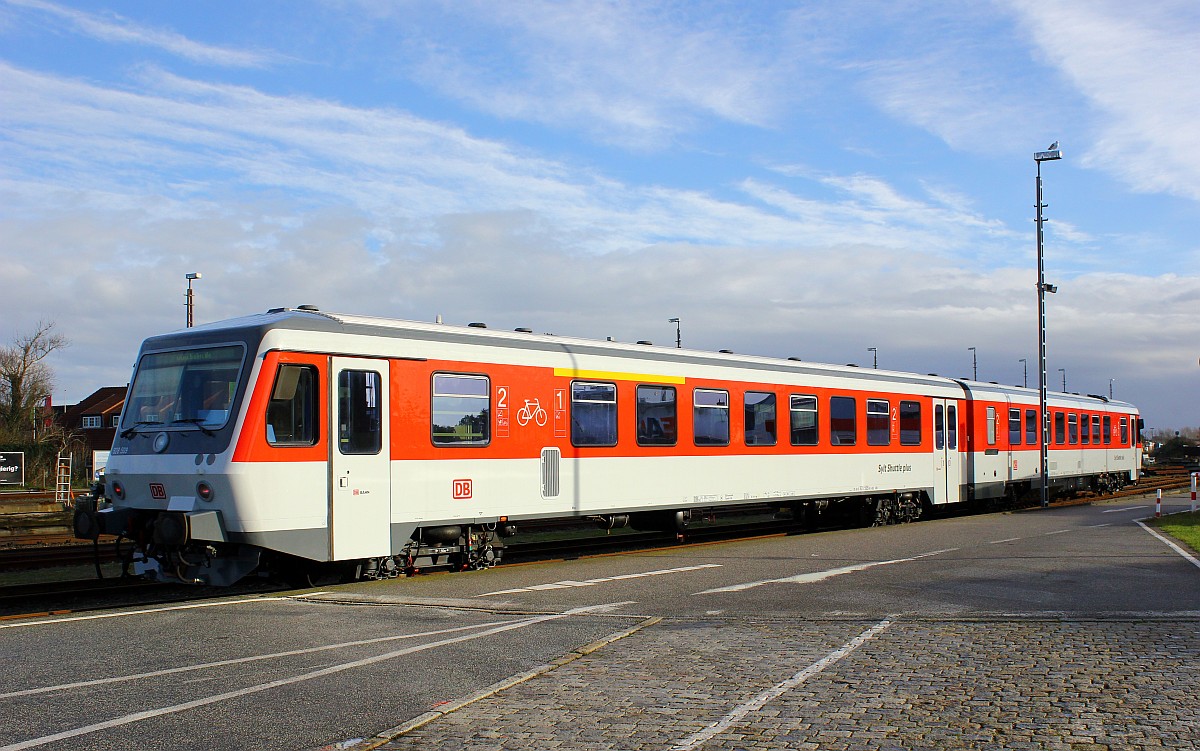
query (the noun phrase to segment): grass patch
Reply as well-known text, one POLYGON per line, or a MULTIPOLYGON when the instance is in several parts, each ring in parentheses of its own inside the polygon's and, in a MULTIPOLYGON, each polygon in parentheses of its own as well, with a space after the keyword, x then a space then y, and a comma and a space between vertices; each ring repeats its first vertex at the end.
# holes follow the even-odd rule
POLYGON ((1194 551, 1200 551, 1200 510, 1196 513, 1184 513, 1174 514, 1157 519, 1149 520, 1149 525, 1183 542, 1194 551))

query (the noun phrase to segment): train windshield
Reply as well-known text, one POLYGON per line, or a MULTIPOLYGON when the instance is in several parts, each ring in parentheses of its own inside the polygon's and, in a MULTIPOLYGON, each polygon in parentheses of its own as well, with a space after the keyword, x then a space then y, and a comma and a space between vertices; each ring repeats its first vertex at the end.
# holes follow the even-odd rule
POLYGON ((121 425, 127 430, 143 426, 197 426, 204 430, 221 428, 229 419, 242 367, 244 347, 239 344, 147 354, 141 359, 132 385, 121 425))

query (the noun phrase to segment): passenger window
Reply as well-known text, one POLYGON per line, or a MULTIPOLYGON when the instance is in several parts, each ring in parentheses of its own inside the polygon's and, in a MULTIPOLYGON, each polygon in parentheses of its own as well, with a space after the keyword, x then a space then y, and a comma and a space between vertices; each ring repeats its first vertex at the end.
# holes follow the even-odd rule
POLYGON ((745 415, 744 436, 746 445, 755 445, 770 446, 776 444, 776 397, 774 393, 749 391, 745 393, 744 410, 745 415))
POLYGON ((433 378, 432 413, 432 441, 437 446, 482 446, 488 444, 490 437, 490 394, 489 381, 486 376, 447 374, 435 374, 433 378))
POLYGON ((1069 444, 1077 446, 1079 437, 1078 432, 1078 415, 1074 413, 1068 413, 1068 432, 1069 444))
POLYGON ((831 445, 856 445, 856 399, 851 397, 843 397, 835 396, 830 398, 830 437, 831 445))
POLYGON ((948 449, 957 449, 957 427, 956 405, 948 406, 947 419, 948 449))
POLYGON ((338 439, 339 451, 343 454, 378 454, 382 448, 381 375, 373 371, 342 370, 338 375, 339 421, 338 439))
POLYGON ((1102 441, 1101 436, 1100 415, 1095 414, 1091 416, 1093 443, 1099 445, 1102 441))
POLYGON ((1081 444, 1090 444, 1090 422, 1089 415, 1085 414, 1080 415, 1081 439, 1081 444))
POLYGON ((725 446, 729 444, 730 437, 729 416, 729 393, 723 390, 695 389, 693 393, 693 419, 694 443, 699 446, 725 446))
POLYGON ((987 441, 988 445, 993 445, 996 443, 997 429, 997 413, 995 407, 989 406, 986 410, 986 419, 987 441))
POLYGON ((316 438, 319 433, 318 426, 317 372, 315 367, 308 365, 283 364, 279 366, 266 411, 266 435, 268 443, 273 446, 311 446, 316 444, 316 438))
POLYGON ((920 402, 914 401, 901 401, 899 407, 899 432, 901 445, 920 445, 922 438, 920 402))
POLYGON ((677 443, 676 392, 675 387, 658 386, 637 386, 637 424, 638 444, 645 446, 671 446, 677 443))
POLYGON ((1025 442, 1029 445, 1034 445, 1038 443, 1038 438, 1039 432, 1038 425, 1037 410, 1025 410, 1025 442))
POLYGON ((1128 418, 1122 417, 1119 421, 1120 442, 1122 446, 1129 446, 1129 435, 1128 418))
POLYGON ((806 395, 790 395, 791 444, 795 446, 808 446, 817 445, 819 440, 818 415, 818 402, 816 396, 806 395))
POLYGON ((1055 445, 1062 445, 1066 443, 1065 418, 1065 413, 1061 412, 1054 412, 1055 438, 1055 445))
POLYGON ((885 446, 890 444, 890 402, 882 400, 867 400, 867 445, 885 446))
POLYGON ((571 433, 573 446, 615 446, 617 442, 617 413, 616 386, 610 383, 572 382, 572 423, 571 433))
POLYGON ((1112 431, 1111 416, 1105 415, 1103 418, 1103 443, 1110 446, 1112 442, 1112 431))
POLYGON ((1012 445, 1020 445, 1022 437, 1021 409, 1009 408, 1009 443, 1012 445))

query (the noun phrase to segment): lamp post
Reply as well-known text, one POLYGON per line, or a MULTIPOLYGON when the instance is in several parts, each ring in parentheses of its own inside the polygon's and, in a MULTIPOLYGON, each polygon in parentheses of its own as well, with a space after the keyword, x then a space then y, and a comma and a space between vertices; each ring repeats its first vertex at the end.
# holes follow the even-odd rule
POLYGON ((192 282, 202 278, 202 274, 198 272, 194 272, 185 274, 187 282, 186 300, 187 320, 187 328, 193 327, 194 298, 192 282))
POLYGON ((867 351, 873 353, 873 368, 877 369, 878 364, 877 351, 877 347, 869 347, 867 351))
POLYGON ((1037 282, 1039 326, 1039 406, 1042 419, 1042 427, 1038 438, 1040 461, 1041 489, 1041 507, 1048 507, 1048 458, 1047 435, 1050 428, 1050 416, 1047 409, 1046 360, 1046 324, 1045 293, 1056 292, 1057 288, 1046 283, 1044 270, 1043 199, 1042 181, 1040 167, 1042 162, 1063 159, 1056 140, 1047 151, 1035 152, 1034 157, 1036 165, 1036 234, 1038 277, 1037 282))
POLYGON ((681 348, 681 341, 680 318, 678 317, 668 319, 668 322, 675 323, 677 332, 676 343, 676 348, 681 348))
POLYGON ((1112 400, 1114 395, 1113 392, 1113 386, 1115 379, 1110 377, 1109 382, 1109 399, 1112 400))
POLYGON ((972 352, 973 371, 973 375, 972 380, 978 381, 977 370, 977 364, 976 347, 968 347, 967 349, 972 352))
POLYGON ((1065 394, 1067 391, 1066 372, 1064 368, 1059 368, 1058 370, 1062 376, 1062 390, 1065 394))
POLYGON ((1022 358, 1018 361, 1023 364, 1023 384, 1026 389, 1028 385, 1027 366, 1027 358, 1022 358))

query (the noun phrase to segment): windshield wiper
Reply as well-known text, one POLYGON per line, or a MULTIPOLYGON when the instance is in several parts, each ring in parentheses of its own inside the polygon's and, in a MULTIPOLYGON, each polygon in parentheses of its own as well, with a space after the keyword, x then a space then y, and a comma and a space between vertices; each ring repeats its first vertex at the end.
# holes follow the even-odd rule
POLYGON ((172 421, 172 424, 179 423, 186 423, 195 425, 198 428, 207 436, 214 436, 215 432, 210 429, 203 424, 205 418, 188 418, 184 419, 180 419, 172 421))
POLYGON ((150 425, 160 425, 163 423, 156 421, 139 421, 120 433, 121 438, 129 439, 138 434, 137 428, 150 425))

